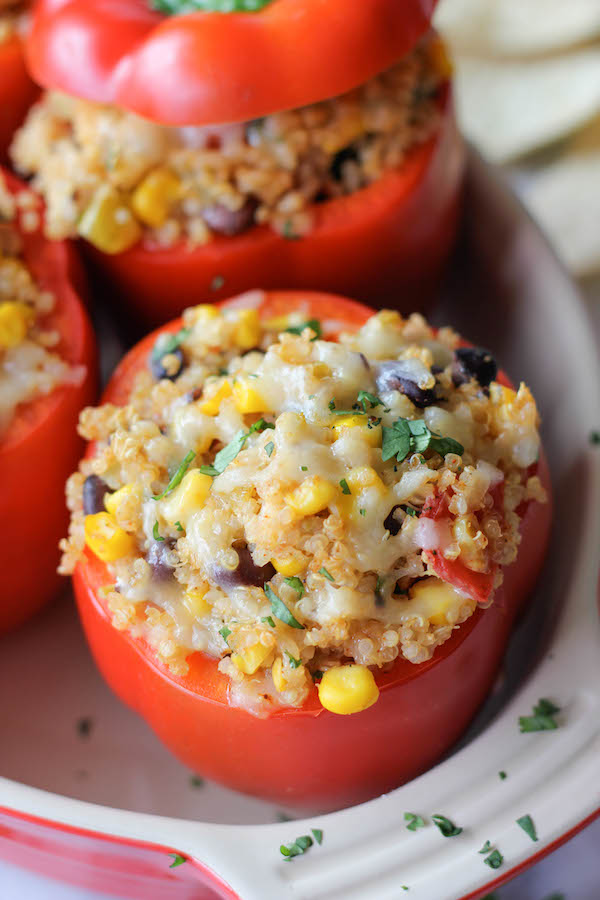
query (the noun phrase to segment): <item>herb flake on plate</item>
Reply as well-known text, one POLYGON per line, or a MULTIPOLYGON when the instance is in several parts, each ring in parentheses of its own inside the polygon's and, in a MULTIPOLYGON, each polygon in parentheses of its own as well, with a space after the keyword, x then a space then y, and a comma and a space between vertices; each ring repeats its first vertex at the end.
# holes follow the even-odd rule
POLYGON ((443 836, 448 838, 450 837, 457 836, 462 833, 463 829, 457 826, 448 818, 440 814, 431 815, 432 820, 438 828, 443 836))
POLYGON ((173 861, 168 868, 174 868, 179 866, 187 862, 186 858, 180 854, 176 853, 170 853, 169 856, 173 857, 173 861))
POLYGON ((527 814, 517 819, 516 822, 525 832, 530 838, 533 842, 537 842, 538 838, 535 825, 530 815, 527 814))
POLYGON ((551 701, 542 697, 534 707, 532 715, 519 717, 519 726, 521 733, 541 731, 554 730, 559 726, 554 717, 561 709, 551 701))
POLYGON ((404 812, 404 819, 407 823, 406 826, 407 830, 415 832, 417 829, 425 827, 426 824, 424 819, 420 816, 414 813, 408 812, 404 812))

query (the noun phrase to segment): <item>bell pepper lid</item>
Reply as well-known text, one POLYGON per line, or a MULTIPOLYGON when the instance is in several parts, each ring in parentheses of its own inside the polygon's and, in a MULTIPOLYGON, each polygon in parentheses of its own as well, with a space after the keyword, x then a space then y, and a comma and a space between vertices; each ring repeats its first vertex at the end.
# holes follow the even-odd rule
POLYGON ((374 77, 411 51, 429 26, 437 0, 264 0, 253 0, 260 8, 250 12, 196 12, 168 15, 152 7, 152 0, 38 0, 26 46, 27 63, 33 78, 45 88, 96 102, 113 105, 165 125, 207 125, 246 121, 279 111, 303 106, 346 92, 374 77))

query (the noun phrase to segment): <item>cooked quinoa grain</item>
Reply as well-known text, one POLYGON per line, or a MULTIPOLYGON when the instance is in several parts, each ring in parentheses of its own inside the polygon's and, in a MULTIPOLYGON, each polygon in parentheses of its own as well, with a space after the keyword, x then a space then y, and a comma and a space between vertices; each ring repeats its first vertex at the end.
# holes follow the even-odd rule
MULTIPOLYGON (((360 709, 376 700, 370 675, 402 656, 415 664, 426 660, 476 608, 477 600, 438 579, 430 565, 431 553, 462 562, 472 572, 487 573, 496 588, 502 581, 501 567, 514 561, 519 543, 519 510, 524 501, 545 499, 533 466, 539 454, 538 412, 525 384, 515 391, 494 381, 482 386, 475 378, 455 384, 458 336, 448 328, 434 332, 418 314, 404 320, 395 311, 376 314, 356 333, 327 340, 333 323, 305 322, 300 314, 262 323, 255 308, 198 307, 186 310, 179 333, 160 336, 144 370, 137 374, 127 407, 106 405, 82 412, 79 431, 95 448, 68 482, 67 495, 72 515, 69 538, 63 544, 62 572, 71 572, 86 548, 108 564, 106 602, 116 628, 147 637, 159 659, 179 675, 187 672, 187 656, 196 649, 220 660, 219 667, 231 680, 231 700, 259 714, 274 704, 301 706, 317 674, 351 662, 360 709), (431 512, 443 502, 446 512, 441 519, 431 512), (168 374, 155 378, 157 360, 168 374), (92 497, 85 516, 82 495, 92 497), (170 356, 177 374, 169 377, 170 356)), ((355 699, 338 711, 356 711, 355 699)))
POLYGON ((6 190, 0 175, 0 440, 10 425, 17 409, 42 395, 48 394, 62 383, 80 379, 80 367, 70 367, 55 350, 61 337, 45 325, 45 318, 54 308, 54 297, 35 282, 22 256, 22 239, 15 223, 18 200, 6 190))
POLYGON ((47 231, 52 239, 81 235, 104 252, 119 253, 143 239, 151 247, 169 246, 183 239, 190 245, 203 245, 216 234, 234 236, 256 224, 267 223, 286 237, 299 237, 311 230, 311 205, 360 190, 402 163, 409 151, 429 138, 439 125, 437 94, 447 75, 447 64, 438 37, 427 36, 411 54, 389 70, 347 94, 299 109, 276 113, 254 121, 218 127, 162 127, 128 112, 49 92, 32 111, 13 143, 12 156, 18 171, 29 176, 48 204, 47 231))

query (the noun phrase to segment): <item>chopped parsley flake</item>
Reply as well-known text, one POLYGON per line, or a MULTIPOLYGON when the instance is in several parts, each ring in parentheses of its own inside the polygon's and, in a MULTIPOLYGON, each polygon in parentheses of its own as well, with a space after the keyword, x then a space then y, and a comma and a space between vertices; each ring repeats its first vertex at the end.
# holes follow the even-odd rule
POLYGON ((280 846, 280 854, 289 860, 296 856, 303 855, 313 844, 313 840, 309 835, 304 835, 299 837, 291 844, 280 846))
POLYGON ((535 825, 530 815, 524 815, 516 820, 516 822, 525 832, 529 836, 533 842, 537 842, 538 838, 536 830, 535 825))
POLYGON ((286 654, 288 657, 290 664, 290 666, 294 669, 298 668, 301 664, 301 660, 294 657, 290 652, 286 650, 286 654))
POLYGON ((235 12, 255 12, 260 10, 273 0, 151 0, 151 7, 167 15, 177 15, 197 12, 212 12, 224 14, 235 12))
POLYGON ((492 849, 492 845, 490 841, 486 840, 485 844, 483 846, 478 852, 480 854, 485 854, 489 853, 492 849))
POLYGON ((297 335, 301 335, 306 328, 310 328, 314 332, 315 336, 311 341, 321 338, 322 334, 322 330, 320 322, 318 319, 310 319, 297 325, 286 328, 285 332, 297 335))
POLYGON ((519 727, 521 733, 551 730, 557 729, 558 725, 554 717, 556 713, 560 712, 560 708, 550 701, 542 697, 533 709, 533 715, 519 717, 519 727))
POLYGON ((301 468, 301 471, 306 472, 308 469, 308 467, 303 465, 303 466, 299 467, 301 468))
POLYGON ((600 445, 600 431, 595 430, 591 432, 589 436, 589 440, 592 445, 600 445))
POLYGON ((164 541, 164 537, 161 536, 159 532, 159 525, 158 520, 156 520, 153 527, 153 537, 155 541, 162 542, 164 541))
POLYGON ((179 854, 175 853, 170 853, 169 856, 173 857, 173 861, 168 868, 174 868, 183 864, 187 861, 185 857, 179 854))
POLYGON ((493 869, 497 869, 501 867, 504 861, 504 858, 500 852, 496 849, 495 849, 484 859, 484 863, 493 869))
POLYGON ((346 479, 341 479, 339 482, 343 494, 347 495, 351 494, 351 492, 347 482, 346 479))
POLYGON ((311 829, 311 832, 317 844, 321 845, 323 840, 323 831, 320 829, 311 829))
POLYGON ((401 462, 411 453, 423 454, 429 448, 444 457, 448 452, 460 455, 464 454, 464 448, 460 443, 449 437, 443 437, 429 429, 423 419, 411 420, 400 418, 395 421, 391 427, 383 427, 382 452, 382 460, 386 461, 395 457, 397 462, 401 462))
POLYGON ((186 455, 165 489, 165 490, 158 495, 152 496, 155 501, 160 500, 173 491, 180 483, 183 479, 192 461, 196 455, 194 451, 190 450, 186 455))
POLYGON ((272 617, 270 616, 266 616, 268 617, 263 617, 261 618, 261 622, 268 624, 270 627, 275 628, 275 623, 272 617))
POLYGON ((274 450, 274 445, 273 441, 269 441, 265 446, 265 451, 268 457, 270 458, 274 450))
POLYGON ((230 629, 226 626, 223 627, 223 628, 219 630, 219 634, 222 636, 225 643, 228 643, 228 638, 231 633, 231 629, 230 629))
POLYGON ((232 440, 232 441, 216 454, 213 464, 205 465, 200 466, 200 472, 214 477, 222 473, 227 467, 237 456, 244 447, 247 440, 253 433, 260 433, 267 429, 274 429, 275 426, 261 418, 251 426, 248 431, 240 430, 232 440))
POLYGON ((407 505, 402 507, 405 512, 408 516, 415 517, 419 517, 419 512, 414 508, 407 505))
POLYGON ((324 577, 331 582, 334 582, 335 580, 333 577, 325 567, 322 567, 319 571, 318 575, 319 574, 320 574, 324 577))
POLYGON ((183 341, 187 339, 191 333, 191 328, 183 328, 166 338, 159 338, 152 351, 151 358, 153 362, 158 362, 165 356, 172 353, 179 348, 183 341))
POLYGON ((449 837, 456 836, 462 833, 462 828, 457 826, 445 816, 438 814, 434 814, 431 818, 444 837, 449 837))
POLYGON ((360 508, 359 511, 360 515, 364 517, 366 515, 366 511, 364 508, 360 508))
POLYGON ((291 612, 275 593, 267 582, 264 586, 264 591, 271 605, 272 614, 281 621, 293 628, 303 630, 305 626, 298 622, 291 612))
POLYGON ((371 410, 372 409, 378 406, 384 406, 383 402, 376 396, 366 391, 361 390, 358 394, 357 398, 357 402, 362 405, 363 410, 366 414, 367 410, 367 401, 370 405, 371 410))
POLYGON ((407 823, 406 826, 407 830, 413 831, 413 832, 420 828, 424 828, 426 824, 424 819, 420 816, 416 814, 409 812, 404 812, 404 819, 407 823))
POLYGON ((183 532, 184 530, 183 526, 182 526, 180 521, 176 521, 175 524, 175 526, 179 532, 183 532))
POLYGON ((193 773, 190 777, 190 785, 195 788, 200 788, 204 786, 205 782, 203 778, 193 773))
POLYGON ((284 583, 298 593, 299 599, 303 596, 305 592, 305 588, 303 583, 299 577, 295 576, 284 577, 284 583))
POLYGON ((498 774, 500 779, 503 780, 504 780, 507 778, 507 774, 504 770, 500 770, 498 774))

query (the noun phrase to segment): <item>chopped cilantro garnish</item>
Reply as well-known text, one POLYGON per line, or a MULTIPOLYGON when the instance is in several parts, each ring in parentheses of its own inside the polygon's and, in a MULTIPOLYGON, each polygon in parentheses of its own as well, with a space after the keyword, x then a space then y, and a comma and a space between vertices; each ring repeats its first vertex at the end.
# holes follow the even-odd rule
POLYGON ((180 521, 176 521, 175 524, 176 529, 180 532, 183 532, 184 530, 183 526, 182 526, 180 521))
POLYGON ((227 467, 237 456, 244 447, 247 440, 253 433, 259 433, 267 429, 274 429, 275 426, 261 418, 250 427, 248 431, 240 430, 229 444, 228 444, 217 453, 212 464, 200 466, 200 472, 215 477, 223 472, 227 467))
POLYGON ((461 456, 464 452, 464 447, 452 438, 441 436, 431 431, 423 420, 411 420, 400 418, 395 421, 391 427, 383 427, 382 452, 382 460, 386 461, 394 457, 400 463, 411 453, 423 454, 427 449, 431 449, 443 456, 448 453, 454 453, 461 456))
POLYGON ((152 351, 151 358, 153 362, 159 362, 165 356, 175 351, 191 333, 191 328, 182 328, 174 334, 170 335, 166 338, 159 338, 152 351))
POLYGON ((169 856, 173 857, 173 861, 168 868, 173 868, 179 866, 183 864, 187 861, 185 857, 179 854, 175 853, 170 853, 169 856))
POLYGON ((263 617, 261 618, 261 622, 268 624, 270 627, 275 628, 275 623, 272 617, 270 616, 266 616, 268 617, 263 617))
POLYGON ((161 536, 159 532, 159 525, 158 520, 156 520, 153 527, 153 537, 155 541, 162 542, 164 541, 164 537, 161 536))
POLYGON ((358 394, 357 398, 357 402, 361 404, 364 412, 367 413, 367 401, 370 405, 371 410, 372 409, 378 406, 384 406, 383 402, 376 396, 366 391, 361 390, 358 394))
POLYGON ((592 445, 600 445, 600 431, 595 430, 591 432, 590 431, 589 440, 592 445))
POLYGON ((218 291, 224 286, 225 282, 225 278, 221 275, 216 275, 212 280, 210 286, 210 291, 218 291))
POLYGON ((294 657, 290 652, 286 650, 286 655, 288 656, 289 662, 291 667, 295 669, 299 667, 301 664, 301 660, 294 657))
POLYGON ((195 788, 200 788, 204 786, 205 782, 203 778, 193 773, 190 777, 190 785, 195 788))
POLYGON ((333 398, 329 401, 328 406, 329 410, 333 412, 335 409, 335 398, 333 398))
POLYGON ((321 567, 318 574, 320 574, 324 577, 331 582, 334 582, 335 580, 334 578, 325 567, 321 567))
POLYGON ((424 819, 420 816, 416 814, 408 812, 404 812, 404 819, 407 823, 406 826, 407 830, 413 831, 413 832, 420 828, 424 828, 426 824, 424 819))
POLYGON ((274 616, 291 627, 298 629, 304 629, 305 626, 299 623, 290 611, 275 593, 268 583, 264 585, 264 591, 271 605, 271 609, 274 616))
POLYGON ((504 863, 504 858, 500 852, 496 848, 484 859, 484 863, 493 869, 498 869, 504 863))
POLYGON ((524 815, 516 820, 516 822, 525 832, 529 836, 533 842, 537 842, 538 838, 536 830, 535 825, 530 815, 524 815))
POLYGON ((304 854, 313 844, 313 839, 307 835, 298 837, 293 843, 286 845, 280 845, 280 853, 288 860, 296 856, 304 854))
POLYGON ((347 479, 341 479, 339 482, 343 494, 347 495, 351 494, 351 492, 346 480, 347 479))
POLYGON ((271 456, 274 450, 274 445, 273 441, 269 441, 265 446, 265 451, 268 457, 272 457, 271 456))
POLYGON ((231 633, 231 629, 230 629, 226 626, 223 627, 223 628, 219 630, 219 634, 222 636, 225 643, 228 643, 228 638, 231 633))
POLYGON ((498 774, 500 779, 503 780, 504 780, 507 778, 507 774, 504 770, 500 770, 498 774))
POLYGON ((303 466, 300 467, 303 472, 307 471, 308 469, 308 467, 303 465, 303 466))
POLYGON ((556 729, 558 726, 554 716, 556 713, 560 712, 560 708, 547 699, 541 698, 533 709, 533 715, 519 717, 519 728, 522 733, 539 731, 552 730, 556 729))
POLYGON ((312 674, 313 681, 315 681, 320 680, 323 676, 323 672, 320 670, 315 670, 312 674))
POLYGON ((305 588, 303 583, 299 577, 295 576, 284 577, 284 582, 299 594, 299 599, 303 596, 305 592, 305 588))
POLYGON ((453 822, 443 815, 436 814, 431 817, 433 822, 434 822, 444 837, 450 837, 459 835, 464 830, 460 827, 457 827, 453 822))
POLYGON ((359 514, 364 517, 366 515, 366 511, 364 508, 360 508, 359 510, 359 514))
POLYGON ((160 500, 173 491, 180 483, 183 479, 192 461, 196 455, 194 451, 190 450, 186 455, 165 489, 158 495, 152 496, 155 501, 160 500))
POLYGON ((310 319, 297 325, 291 326, 285 329, 285 332, 297 335, 301 335, 306 328, 310 328, 315 333, 315 337, 310 340, 314 341, 322 337, 322 330, 320 321, 316 319, 310 319))
POLYGON ((282 232, 282 236, 287 240, 298 240, 300 236, 296 233, 294 231, 292 222, 290 220, 286 220, 283 225, 282 232))
POLYGON ((323 840, 323 831, 320 829, 311 829, 311 832, 317 844, 321 845, 323 840))
POLYGON ((406 505, 402 507, 406 514, 412 517, 419 517, 419 512, 414 508, 407 505, 406 505))
POLYGON ((235 12, 255 12, 260 10, 273 0, 151 0, 151 7, 167 15, 178 15, 199 12, 212 12, 224 14, 235 12))
POLYGON ((480 854, 485 854, 489 853, 492 849, 492 845, 490 841, 488 840, 487 839, 483 846, 478 852, 480 854))

